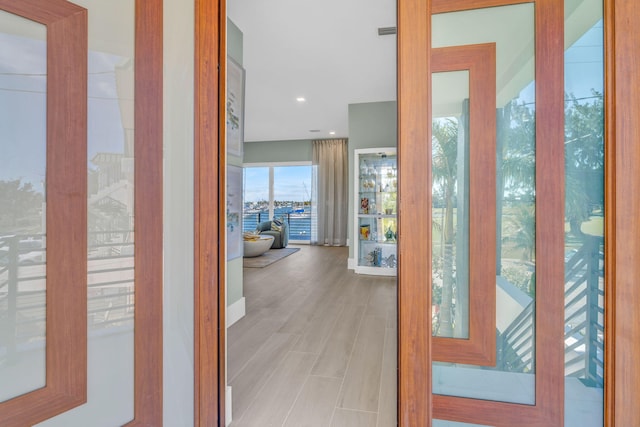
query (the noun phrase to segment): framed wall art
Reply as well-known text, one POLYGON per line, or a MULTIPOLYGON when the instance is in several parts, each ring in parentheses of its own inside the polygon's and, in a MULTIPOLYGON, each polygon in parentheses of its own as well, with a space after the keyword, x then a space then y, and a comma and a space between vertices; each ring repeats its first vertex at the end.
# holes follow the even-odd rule
POLYGON ((227 205, 226 210, 227 242, 227 260, 234 259, 243 256, 242 235, 242 187, 243 173, 242 168, 230 165, 227 168, 227 205))
POLYGON ((228 56, 227 67, 227 89, 226 112, 226 131, 227 153, 234 156, 242 157, 243 153, 244 125, 244 101, 245 71, 239 64, 228 56))

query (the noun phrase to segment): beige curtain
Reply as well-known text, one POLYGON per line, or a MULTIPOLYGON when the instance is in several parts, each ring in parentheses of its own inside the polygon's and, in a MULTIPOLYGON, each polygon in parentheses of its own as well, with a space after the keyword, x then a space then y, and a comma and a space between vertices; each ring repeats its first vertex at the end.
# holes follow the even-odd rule
POLYGON ((346 139, 333 139, 329 140, 313 140, 313 170, 312 223, 311 244, 318 245, 345 246, 347 242, 348 198, 348 151, 346 139))

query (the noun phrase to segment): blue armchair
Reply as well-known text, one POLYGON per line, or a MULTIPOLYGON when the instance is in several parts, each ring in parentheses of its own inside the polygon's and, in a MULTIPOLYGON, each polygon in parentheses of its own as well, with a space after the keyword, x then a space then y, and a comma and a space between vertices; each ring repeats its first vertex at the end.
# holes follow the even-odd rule
POLYGON ((285 221, 281 222, 280 229, 279 231, 274 229, 272 225, 273 221, 265 221, 257 224, 256 232, 257 231, 264 235, 270 235, 274 237, 274 241, 271 247, 272 249, 276 249, 285 248, 288 244, 289 234, 288 225, 285 221))

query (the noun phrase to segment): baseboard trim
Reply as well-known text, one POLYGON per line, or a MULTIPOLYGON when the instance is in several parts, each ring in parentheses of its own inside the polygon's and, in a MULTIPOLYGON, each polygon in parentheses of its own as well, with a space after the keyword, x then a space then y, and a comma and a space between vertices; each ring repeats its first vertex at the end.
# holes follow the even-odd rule
POLYGON ((226 386, 225 401, 225 422, 226 426, 230 425, 232 421, 232 387, 230 386, 226 386))
POLYGON ((354 258, 348 258, 348 269, 353 270, 355 270, 356 263, 354 258))
POLYGON ((246 312, 245 303, 245 297, 242 298, 227 307, 226 318, 226 327, 228 328, 243 317, 244 317, 246 312))

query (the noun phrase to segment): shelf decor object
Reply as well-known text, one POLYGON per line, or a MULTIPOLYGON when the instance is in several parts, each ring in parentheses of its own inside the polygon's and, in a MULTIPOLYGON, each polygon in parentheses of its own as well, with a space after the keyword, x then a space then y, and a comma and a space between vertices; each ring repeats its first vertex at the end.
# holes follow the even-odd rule
POLYGON ((397 270, 397 246, 396 242, 397 226, 397 157, 395 148, 369 148, 354 150, 354 225, 355 235, 354 242, 355 272, 359 274, 381 275, 394 276, 397 270))

